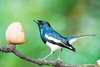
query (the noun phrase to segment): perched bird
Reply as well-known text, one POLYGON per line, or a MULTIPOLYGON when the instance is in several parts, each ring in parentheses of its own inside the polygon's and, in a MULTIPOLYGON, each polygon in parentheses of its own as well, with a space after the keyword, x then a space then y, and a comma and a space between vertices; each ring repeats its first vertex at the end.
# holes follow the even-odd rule
POLYGON ((59 56, 58 55, 58 60, 60 60, 60 58, 61 52, 63 48, 66 48, 75 52, 76 50, 72 45, 73 42, 80 38, 86 37, 89 36, 96 36, 96 34, 83 35, 77 36, 65 37, 61 35, 53 29, 49 23, 47 21, 43 20, 32 20, 38 24, 41 38, 43 42, 51 48, 51 52, 45 57, 42 59, 45 59, 49 56, 54 53, 55 50, 60 49, 59 56))

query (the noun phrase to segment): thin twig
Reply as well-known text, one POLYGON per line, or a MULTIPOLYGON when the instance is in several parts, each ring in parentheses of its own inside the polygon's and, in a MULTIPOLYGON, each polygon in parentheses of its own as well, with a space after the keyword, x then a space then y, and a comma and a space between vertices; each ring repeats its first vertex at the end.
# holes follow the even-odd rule
POLYGON ((87 64, 83 65, 74 65, 66 64, 59 60, 51 61, 49 61, 41 59, 35 59, 27 56, 21 53, 16 50, 16 46, 12 44, 9 44, 9 45, 1 47, 0 46, 0 51, 7 53, 11 52, 20 58, 30 62, 35 63, 39 65, 49 65, 57 67, 98 67, 98 65, 96 64, 91 64, 85 65, 87 64))

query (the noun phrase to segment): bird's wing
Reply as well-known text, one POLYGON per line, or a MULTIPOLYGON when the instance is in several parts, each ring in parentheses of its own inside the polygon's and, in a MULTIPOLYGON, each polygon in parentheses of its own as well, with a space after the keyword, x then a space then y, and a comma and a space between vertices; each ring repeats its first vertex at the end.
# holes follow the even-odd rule
POLYGON ((56 45, 67 48, 71 50, 75 51, 75 49, 72 45, 71 46, 65 38, 64 40, 64 36, 63 38, 59 33, 53 32, 51 33, 45 34, 45 36, 47 39, 47 41, 55 45, 56 45))

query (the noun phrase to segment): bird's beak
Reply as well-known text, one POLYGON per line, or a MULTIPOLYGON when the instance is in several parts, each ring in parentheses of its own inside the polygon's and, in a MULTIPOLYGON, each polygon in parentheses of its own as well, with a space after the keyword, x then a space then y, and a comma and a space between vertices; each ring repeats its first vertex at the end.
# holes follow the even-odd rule
POLYGON ((38 24, 39 24, 38 20, 32 20, 35 22, 38 24))

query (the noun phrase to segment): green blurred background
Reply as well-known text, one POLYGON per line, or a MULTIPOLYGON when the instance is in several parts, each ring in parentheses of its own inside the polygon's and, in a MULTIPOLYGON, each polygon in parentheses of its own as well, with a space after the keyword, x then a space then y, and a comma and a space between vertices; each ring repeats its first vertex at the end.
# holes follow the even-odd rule
MULTIPOLYGON (((100 0, 0 0, 0 46, 4 46, 4 45, 8 44, 5 37, 5 32, 8 26, 13 22, 18 21, 22 23, 26 36, 26 42, 22 45, 18 45, 17 48, 20 52, 30 57, 36 58, 36 59, 45 57, 46 55, 50 53, 50 48, 43 43, 40 38, 39 33, 38 27, 36 23, 32 21, 35 19, 42 19, 48 21, 54 29, 64 36, 79 35, 86 34, 90 34, 95 33, 99 35, 96 37, 89 37, 77 40, 73 45, 76 49, 76 52, 73 52, 67 49, 64 49, 62 53, 61 59, 66 63, 71 64, 81 65, 82 64, 92 64, 96 63, 96 59, 97 61, 100 57, 100 30, 100 0)), ((36 65, 38 64, 34 64, 26 61, 19 58, 13 54, 12 53, 8 53, 8 54, 0 52, 0 67, 40 67, 40 66, 36 65)), ((60 51, 54 51, 56 52, 46 59, 49 60, 56 60, 58 55, 58 52, 60 51)), ((43 65, 42 67, 53 67, 51 66, 47 66, 43 65)))

